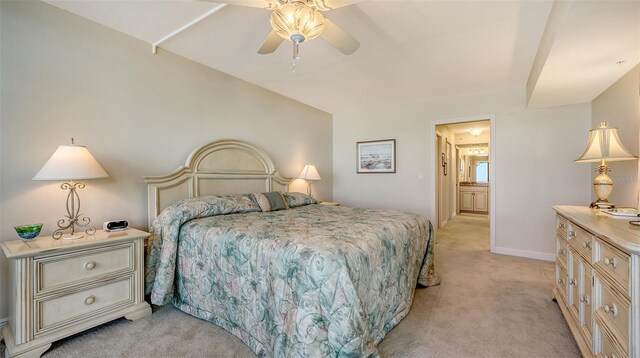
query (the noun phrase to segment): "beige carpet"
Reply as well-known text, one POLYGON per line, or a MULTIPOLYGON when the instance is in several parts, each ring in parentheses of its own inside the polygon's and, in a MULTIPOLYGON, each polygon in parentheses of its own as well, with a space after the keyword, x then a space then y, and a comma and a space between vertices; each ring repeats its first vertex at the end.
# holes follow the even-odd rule
MULTIPOLYGON (((436 268, 442 277, 441 286, 418 290, 410 313, 379 345, 381 356, 387 357, 580 357, 579 351, 556 304, 549 299, 554 277, 554 263, 489 254, 488 221, 487 216, 471 215, 460 215, 438 232, 436 251, 436 268)), ((256 357, 247 347, 232 335, 214 325, 187 315, 168 305, 156 309, 150 317, 134 322, 121 319, 55 343, 44 357, 256 357)), ((4 352, 4 344, 0 344, 0 358, 4 352)))

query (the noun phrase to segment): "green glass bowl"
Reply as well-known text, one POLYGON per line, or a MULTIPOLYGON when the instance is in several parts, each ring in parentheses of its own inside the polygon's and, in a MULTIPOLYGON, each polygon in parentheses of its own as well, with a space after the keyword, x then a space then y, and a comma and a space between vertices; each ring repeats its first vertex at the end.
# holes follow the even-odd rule
POLYGON ((18 235, 19 236, 23 239, 33 239, 39 235, 43 225, 44 224, 40 223, 38 224, 25 225, 15 226, 14 228, 18 235))

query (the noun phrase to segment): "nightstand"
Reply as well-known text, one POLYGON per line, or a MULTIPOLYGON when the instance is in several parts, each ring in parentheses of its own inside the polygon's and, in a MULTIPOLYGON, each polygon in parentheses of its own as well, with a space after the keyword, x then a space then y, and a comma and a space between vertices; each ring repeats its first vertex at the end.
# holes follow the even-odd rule
POLYGON ((50 347, 52 342, 123 316, 131 321, 151 314, 151 307, 144 300, 144 262, 143 241, 150 234, 133 228, 118 232, 106 232, 101 230, 77 240, 55 240, 50 237, 41 237, 31 241, 16 240, 2 242, 2 248, 10 263, 9 322, 1 329, 6 345, 6 357, 38 357, 50 347))
POLYGON ((342 203, 334 202, 328 202, 324 201, 319 203, 321 204, 319 205, 332 206, 340 206, 341 204, 342 203))

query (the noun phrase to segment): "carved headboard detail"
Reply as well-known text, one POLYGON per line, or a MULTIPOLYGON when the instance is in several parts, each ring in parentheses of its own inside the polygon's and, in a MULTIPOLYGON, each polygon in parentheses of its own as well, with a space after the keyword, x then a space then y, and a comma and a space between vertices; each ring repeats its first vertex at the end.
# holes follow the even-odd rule
POLYGON ((292 179, 283 177, 278 174, 270 157, 261 149, 246 142, 235 140, 220 140, 202 146, 194 150, 187 159, 184 166, 166 175, 160 176, 148 176, 144 178, 148 186, 148 212, 149 226, 164 208, 181 199, 209 195, 241 194, 254 192, 283 191, 288 191, 289 183, 292 179))

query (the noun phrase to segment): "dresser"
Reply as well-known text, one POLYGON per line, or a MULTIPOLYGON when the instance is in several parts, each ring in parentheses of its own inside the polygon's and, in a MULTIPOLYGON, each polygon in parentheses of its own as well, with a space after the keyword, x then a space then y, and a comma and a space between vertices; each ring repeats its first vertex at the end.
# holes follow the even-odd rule
POLYGON ((1 330, 6 343, 6 357, 38 357, 50 347, 52 342, 123 316, 132 320, 151 314, 150 305, 144 301, 143 240, 150 234, 133 229, 118 232, 106 232, 101 230, 77 240, 55 240, 50 237, 41 237, 31 241, 16 240, 2 242, 2 248, 10 263, 9 322, 1 330))
POLYGON ((553 206, 556 213, 556 238, 557 244, 556 279, 553 294, 584 357, 616 358, 629 357, 640 357, 640 228, 629 224, 630 218, 617 218, 587 207, 565 206, 553 206))

